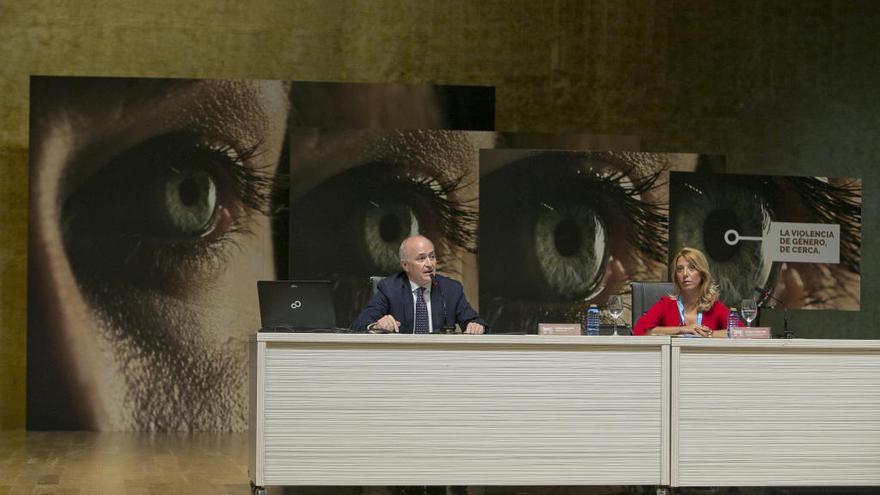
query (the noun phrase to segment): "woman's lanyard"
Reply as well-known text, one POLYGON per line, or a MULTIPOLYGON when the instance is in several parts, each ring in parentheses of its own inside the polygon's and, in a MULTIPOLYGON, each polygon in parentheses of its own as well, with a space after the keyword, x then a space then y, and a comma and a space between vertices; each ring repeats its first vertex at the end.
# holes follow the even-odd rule
MULTIPOLYGON (((678 297, 677 302, 678 308, 680 315, 682 325, 685 325, 684 307, 682 302, 681 297, 678 297)), ((701 326, 703 316, 702 312, 697 312, 696 324, 701 326)))

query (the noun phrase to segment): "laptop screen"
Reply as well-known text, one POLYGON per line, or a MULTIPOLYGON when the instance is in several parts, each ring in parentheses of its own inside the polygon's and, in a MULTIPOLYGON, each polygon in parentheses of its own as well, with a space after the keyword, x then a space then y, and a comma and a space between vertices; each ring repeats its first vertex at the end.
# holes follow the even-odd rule
POLYGON ((262 327, 263 331, 282 330, 324 330, 335 329, 336 325, 335 314, 330 281, 298 280, 287 281, 258 281, 257 285, 262 327))

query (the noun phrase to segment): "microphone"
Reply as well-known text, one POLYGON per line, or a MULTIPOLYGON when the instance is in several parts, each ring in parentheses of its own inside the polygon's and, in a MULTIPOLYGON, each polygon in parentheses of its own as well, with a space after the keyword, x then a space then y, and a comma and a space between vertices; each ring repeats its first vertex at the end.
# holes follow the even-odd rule
POLYGON ((442 323, 441 328, 444 334, 454 333, 455 328, 454 323, 451 325, 448 324, 448 313, 446 304, 445 299, 443 296, 442 290, 438 282, 434 273, 431 274, 432 286, 432 290, 436 289, 441 302, 442 316, 442 323))
POLYGON ((771 296, 769 292, 760 287, 754 287, 754 291, 759 294, 759 298, 757 302, 757 308, 761 308, 771 296))
POLYGON ((761 307, 769 298, 777 303, 776 305, 781 305, 784 311, 783 315, 784 319, 783 323, 784 329, 783 337, 789 339, 796 337, 794 333, 789 327, 789 314, 788 309, 784 302, 772 295, 772 293, 760 287, 755 287, 754 291, 760 295, 760 299, 757 303, 757 307, 761 307))
POLYGON ((754 290, 756 292, 761 296, 758 303, 759 307, 765 303, 769 299, 774 301, 778 304, 783 306, 785 308, 784 302, 772 295, 771 292, 759 287, 755 287, 754 290))

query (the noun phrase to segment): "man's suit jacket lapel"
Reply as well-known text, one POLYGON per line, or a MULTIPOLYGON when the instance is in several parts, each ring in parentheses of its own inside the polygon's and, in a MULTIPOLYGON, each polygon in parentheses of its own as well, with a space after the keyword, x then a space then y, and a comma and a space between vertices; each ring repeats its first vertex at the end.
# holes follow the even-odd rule
POLYGON ((409 280, 404 273, 402 279, 401 294, 404 307, 404 319, 399 333, 413 333, 414 325, 414 299, 409 280))
POLYGON ((441 300, 441 295, 442 291, 439 287, 439 279, 437 282, 438 286, 433 286, 430 293, 431 305, 432 325, 434 329, 439 329, 448 322, 444 322, 443 311, 443 303, 441 300))

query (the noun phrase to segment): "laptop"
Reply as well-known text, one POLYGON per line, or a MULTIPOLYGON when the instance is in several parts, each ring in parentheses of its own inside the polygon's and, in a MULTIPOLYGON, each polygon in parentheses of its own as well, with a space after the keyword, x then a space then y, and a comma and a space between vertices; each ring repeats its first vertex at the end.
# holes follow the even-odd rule
POLYGON ((300 280, 289 280, 287 281, 258 281, 257 285, 262 327, 261 331, 336 331, 336 320, 330 281, 300 280))

